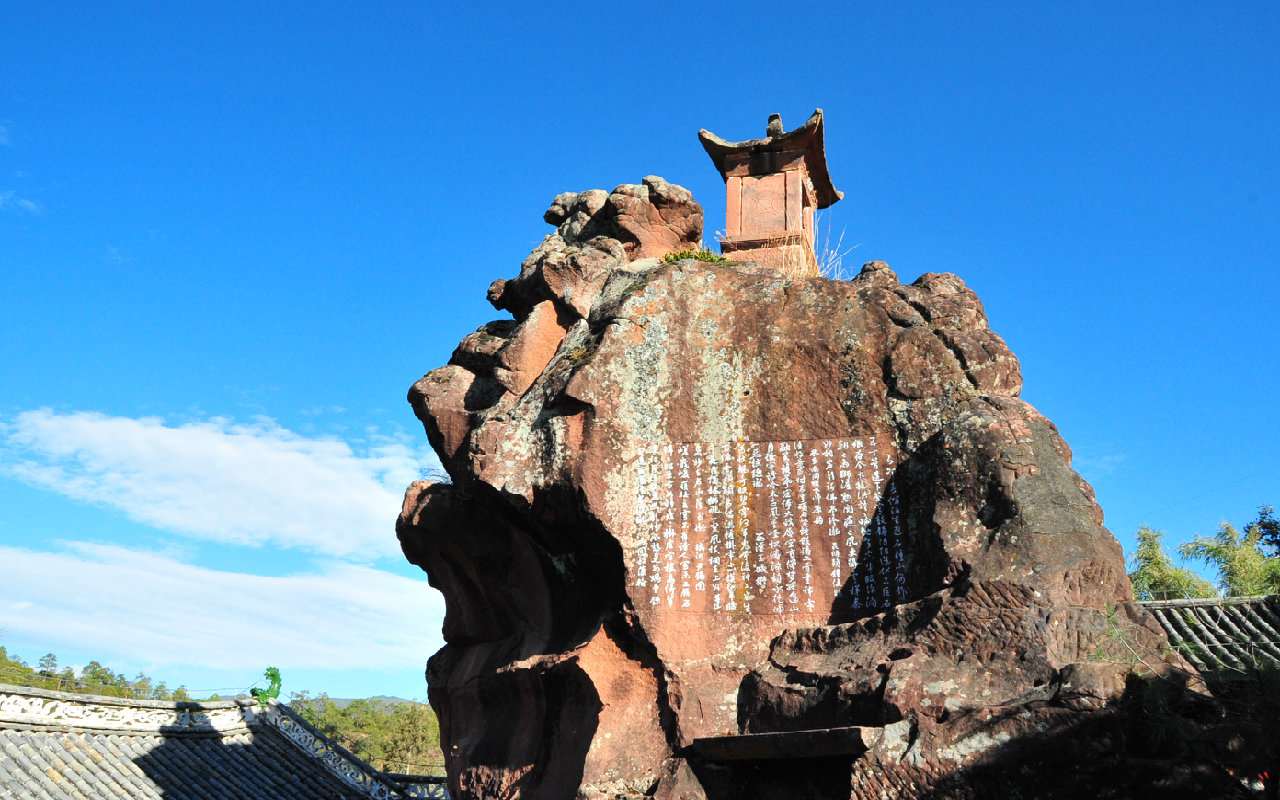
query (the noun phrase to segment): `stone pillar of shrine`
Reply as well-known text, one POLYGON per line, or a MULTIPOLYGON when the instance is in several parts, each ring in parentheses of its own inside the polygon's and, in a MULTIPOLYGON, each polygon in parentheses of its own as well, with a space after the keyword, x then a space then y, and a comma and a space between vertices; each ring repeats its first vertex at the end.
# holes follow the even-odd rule
POLYGON ((827 168, 823 139, 823 116, 820 108, 802 125, 791 132, 784 132, 779 114, 770 115, 766 138, 736 142, 726 141, 704 129, 699 132, 699 138, 726 183, 726 228, 720 243, 723 255, 741 261, 753 261, 781 269, 794 278, 818 275, 814 212, 832 205, 844 196, 833 187, 827 168))

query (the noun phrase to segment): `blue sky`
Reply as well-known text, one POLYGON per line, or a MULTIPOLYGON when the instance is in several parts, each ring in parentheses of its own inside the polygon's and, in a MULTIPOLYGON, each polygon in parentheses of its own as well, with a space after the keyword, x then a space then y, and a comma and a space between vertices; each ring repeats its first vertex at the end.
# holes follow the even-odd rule
POLYGON ((690 189, 707 210, 708 238, 724 224, 723 184, 695 138, 702 126, 732 140, 760 136, 772 111, 792 127, 824 107, 831 176, 847 196, 822 219, 852 266, 883 259, 907 282, 928 271, 952 271, 967 280, 1024 366, 1025 398, 1059 425, 1125 549, 1145 522, 1177 543, 1280 502, 1280 377, 1280 7, 1273 3, 895 3, 563 5, 381 3, 12 5, 0 34, 0 641, 32 662, 50 649, 72 664, 91 658, 195 688, 243 689, 270 663, 283 669, 287 689, 423 697, 422 663, 439 645, 440 599, 398 554, 393 529, 403 485, 436 463, 403 396, 416 377, 445 362, 460 337, 497 314, 484 300, 491 280, 510 276, 548 229, 540 216, 557 192, 611 187, 657 173, 690 189))

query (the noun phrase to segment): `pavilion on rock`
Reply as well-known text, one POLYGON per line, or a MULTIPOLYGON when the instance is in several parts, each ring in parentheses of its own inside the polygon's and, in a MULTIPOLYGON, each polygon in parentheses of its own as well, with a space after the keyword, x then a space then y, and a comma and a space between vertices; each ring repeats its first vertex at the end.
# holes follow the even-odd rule
POLYGON ((720 245, 724 255, 739 260, 750 260, 781 269, 794 278, 818 275, 816 250, 815 211, 829 207, 844 196, 834 188, 828 171, 823 140, 823 111, 818 108, 802 126, 784 133, 780 114, 770 115, 765 138, 731 143, 704 129, 699 132, 701 142, 726 183, 726 229, 720 245))

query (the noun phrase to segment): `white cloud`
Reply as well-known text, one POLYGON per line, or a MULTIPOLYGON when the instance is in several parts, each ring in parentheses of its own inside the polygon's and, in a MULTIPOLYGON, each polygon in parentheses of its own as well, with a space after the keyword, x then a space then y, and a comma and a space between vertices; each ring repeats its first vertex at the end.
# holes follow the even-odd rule
POLYGON ((0 124, 0 146, 11 146, 11 141, 8 135, 8 129, 4 126, 0 124))
POLYGON ((25 198, 19 196, 12 190, 0 191, 0 210, 10 208, 14 208, 31 213, 38 213, 44 209, 40 204, 25 198))
POLYGON ((402 558, 393 532, 405 485, 419 476, 421 468, 438 464, 434 457, 397 439, 375 436, 357 452, 346 441, 304 438, 268 420, 248 425, 217 419, 169 427, 157 418, 136 419, 83 412, 60 414, 44 409, 20 413, 0 428, 0 472, 28 484, 57 492, 70 498, 120 510, 134 520, 178 534, 224 543, 249 546, 268 544, 347 559, 402 558))
POLYGON ((131 262, 134 260, 131 256, 126 255, 123 251, 116 247, 111 245, 106 245, 105 258, 108 263, 119 265, 131 262))
POLYGON ((1073 458, 1072 468, 1087 479, 1091 477, 1111 475, 1117 472, 1125 462, 1126 456, 1121 453, 1112 453, 1094 456, 1078 457, 1073 458))
POLYGON ((165 666, 190 665, 257 672, 266 662, 293 669, 418 669, 441 644, 439 622, 443 616, 443 599, 425 582, 366 567, 339 563, 312 574, 272 577, 218 571, 190 565, 159 554, 106 545, 72 543, 67 552, 50 553, 0 546, 5 578, 0 583, 0 625, 15 637, 38 640, 53 651, 77 650, 165 666))

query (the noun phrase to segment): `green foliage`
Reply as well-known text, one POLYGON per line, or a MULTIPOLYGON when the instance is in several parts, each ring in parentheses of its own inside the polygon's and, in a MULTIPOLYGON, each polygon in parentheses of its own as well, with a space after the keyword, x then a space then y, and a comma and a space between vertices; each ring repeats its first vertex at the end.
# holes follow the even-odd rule
POLYGON ((693 260, 711 263, 722 263, 729 260, 719 254, 715 253, 704 246, 697 248, 687 248, 675 252, 669 253, 662 258, 666 263, 673 263, 684 260, 693 260))
POLYGON ((1162 531, 1154 530, 1145 525, 1136 532, 1138 547, 1131 560, 1129 577, 1133 585, 1135 598, 1139 600, 1163 600, 1189 598, 1208 598, 1217 596, 1213 586, 1191 570, 1175 566, 1161 544, 1162 531))
POLYGON ((1183 683, 1161 675, 1131 676, 1125 702, 1131 707, 1129 739, 1137 754, 1180 763, 1211 762, 1239 777, 1263 781, 1265 788, 1263 797, 1280 797, 1280 738, 1275 735, 1276 718, 1280 718, 1280 664, 1260 658, 1246 669, 1207 675, 1207 685, 1195 678, 1183 683), (1212 691, 1212 698, 1203 693, 1203 687, 1212 691))
POLYGON ((58 657, 52 653, 47 653, 39 659, 38 668, 33 668, 18 656, 10 656, 4 646, 0 646, 0 683, 65 692, 140 699, 175 700, 192 700, 183 686, 171 693, 164 682, 154 683, 150 677, 139 671, 132 681, 122 673, 116 673, 96 660, 89 661, 77 675, 71 667, 58 668, 58 657))
POLYGON ((56 690, 71 691, 76 681, 75 676, 70 667, 58 672, 56 655, 47 652, 38 662, 38 669, 32 668, 22 658, 8 653, 5 647, 0 646, 0 682, 18 686, 26 686, 56 690))
MULTIPOLYGON (((1196 673, 1153 669, 1138 656, 1129 639, 1130 634, 1114 624, 1115 608, 1108 608, 1107 644, 1118 645, 1132 654, 1124 699, 1129 755, 1182 764, 1212 764, 1236 776, 1264 782, 1264 797, 1280 797, 1280 738, 1275 735, 1276 720, 1280 718, 1280 663, 1263 656, 1246 657, 1244 665, 1225 666, 1196 673)), ((1095 658, 1105 658, 1106 648, 1100 648, 1095 658)), ((1204 660, 1204 651, 1197 653, 1204 660)))
POLYGON ((387 771, 410 773, 443 773, 443 754, 440 747, 438 721, 432 709, 426 704, 412 702, 404 705, 396 714, 388 738, 388 757, 385 762, 387 771))
MULTIPOLYGON (((1138 729, 1128 738, 1152 750, 1149 755, 1186 763, 1201 759, 1211 761, 1235 775, 1264 782, 1263 796, 1280 798, 1280 737, 1275 736, 1276 720, 1280 718, 1280 663, 1257 655, 1242 667, 1220 663, 1200 676, 1189 676, 1185 685, 1153 673, 1131 675, 1131 690, 1126 696, 1137 699, 1135 719, 1138 729), (1212 699, 1202 692, 1205 687, 1212 693, 1212 699)), ((1178 547, 1181 557, 1202 560, 1217 570, 1221 592, 1229 597, 1280 594, 1280 525, 1271 506, 1262 506, 1256 519, 1241 531, 1225 521, 1213 536, 1200 536, 1178 547)), ((1189 570, 1175 568, 1160 544, 1161 533, 1144 527, 1138 531, 1138 549, 1131 562, 1135 595, 1140 599, 1170 599, 1212 596, 1212 587, 1189 570)), ((1210 662, 1215 661, 1194 644, 1184 643, 1184 651, 1210 662)))
POLYGON ((443 755, 440 749, 438 720, 428 705, 410 701, 388 701, 380 699, 359 699, 340 705, 323 693, 313 697, 306 691, 293 696, 290 707, 315 728, 379 770, 398 773, 427 774, 443 774, 443 755))
MULTIPOLYGON (((83 667, 77 680, 78 685, 83 684, 86 688, 93 687, 91 693, 125 698, 135 696, 132 691, 132 684, 122 672, 118 674, 101 664, 96 660, 92 660, 83 667)), ((148 696, 150 688, 148 679, 148 696)))
POLYGON ((1280 520, 1275 519, 1273 506, 1266 505, 1259 508, 1259 515, 1253 524, 1258 530, 1260 535, 1259 540, 1260 547, 1272 558, 1280 558, 1280 520))
POLYGON ((1220 589, 1226 596, 1250 596, 1280 594, 1280 557, 1269 557, 1264 550, 1264 539, 1273 520, 1270 507, 1264 507, 1258 519, 1240 531, 1228 522, 1223 523, 1213 537, 1200 536, 1178 548, 1181 556, 1205 561, 1218 571, 1220 589))
POLYGON ((154 687, 151 679, 139 670, 131 684, 131 691, 134 696, 139 697, 154 698, 154 687))

